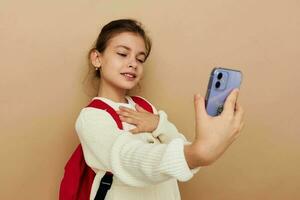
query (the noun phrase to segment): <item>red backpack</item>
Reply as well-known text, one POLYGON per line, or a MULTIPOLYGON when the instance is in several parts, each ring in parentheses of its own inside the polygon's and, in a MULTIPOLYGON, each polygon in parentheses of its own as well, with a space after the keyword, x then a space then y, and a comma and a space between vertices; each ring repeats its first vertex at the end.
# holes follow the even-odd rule
MULTIPOLYGON (((59 195, 59 200, 89 200, 90 196, 90 193, 93 181, 96 174, 86 163, 84 159, 83 151, 80 143, 74 152, 65 166, 65 170, 64 175, 61 181, 59 195)), ((113 118, 117 124, 119 129, 123 130, 122 123, 118 115, 114 109, 104 102, 98 99, 94 99, 87 107, 93 107, 99 109, 106 110, 113 118)), ((113 175, 111 172, 106 172, 106 173, 101 180, 99 188, 96 195, 95 200, 104 199, 107 192, 110 188, 112 183, 113 175)), ((153 113, 152 106, 146 101, 140 97, 136 96, 131 96, 134 102, 149 112, 153 113)))

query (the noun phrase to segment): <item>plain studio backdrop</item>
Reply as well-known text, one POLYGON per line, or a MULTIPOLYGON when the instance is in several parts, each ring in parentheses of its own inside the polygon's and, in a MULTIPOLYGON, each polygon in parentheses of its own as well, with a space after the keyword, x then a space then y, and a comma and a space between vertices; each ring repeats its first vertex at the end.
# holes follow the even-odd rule
POLYGON ((170 120, 191 141, 194 135, 194 112, 193 95, 198 92, 205 96, 210 70, 216 66, 228 67, 242 70, 244 75, 239 100, 246 110, 246 125, 240 137, 217 162, 211 166, 202 168, 191 181, 179 184, 183 200, 200 199, 219 200, 228 199, 233 200, 300 199, 300 131, 299 127, 300 95, 299 70, 300 44, 300 0, 259 0, 173 1, 137 1, 95 0, 61 1, 31 1, 0 0, 0 92, 1 167, 0 199, 11 200, 23 199, 34 200, 57 200, 60 181, 62 177, 65 163, 79 142, 74 127, 80 109, 85 107, 95 92, 83 81, 88 71, 86 56, 88 51, 96 39, 102 26, 112 20, 123 18, 135 18, 143 23, 153 42, 153 50, 145 66, 145 76, 141 84, 141 89, 132 94, 144 96, 158 108, 167 112, 170 120))

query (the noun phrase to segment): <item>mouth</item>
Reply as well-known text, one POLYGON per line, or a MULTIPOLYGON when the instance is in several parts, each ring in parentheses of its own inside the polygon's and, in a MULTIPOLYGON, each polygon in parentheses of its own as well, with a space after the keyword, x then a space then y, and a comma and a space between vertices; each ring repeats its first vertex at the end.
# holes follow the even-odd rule
POLYGON ((121 73, 121 75, 122 75, 127 79, 125 80, 131 81, 135 80, 136 76, 137 75, 126 73, 121 73))

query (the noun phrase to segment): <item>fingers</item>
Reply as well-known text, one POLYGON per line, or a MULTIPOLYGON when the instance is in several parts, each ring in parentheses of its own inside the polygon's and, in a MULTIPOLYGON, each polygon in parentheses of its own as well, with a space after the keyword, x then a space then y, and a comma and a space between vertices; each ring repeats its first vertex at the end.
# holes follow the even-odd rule
POLYGON ((234 113, 235 106, 238 96, 239 91, 238 89, 234 89, 229 95, 226 99, 224 106, 224 109, 222 113, 224 115, 233 115, 234 113))
POLYGON ((240 102, 236 102, 235 109, 235 115, 237 120, 239 121, 243 121, 244 115, 244 110, 240 104, 238 103, 240 102))
POLYGON ((122 122, 126 122, 130 124, 137 125, 139 121, 136 119, 128 117, 120 116, 119 116, 122 122))
POLYGON ((119 106, 120 111, 125 111, 130 113, 143 112, 149 112, 147 111, 137 104, 135 104, 135 106, 136 110, 122 106, 119 106))
POLYGON ((203 97, 199 94, 195 94, 194 97, 194 101, 195 115, 196 121, 200 120, 200 118, 205 117, 207 114, 205 107, 205 101, 203 97))
POLYGON ((129 109, 125 109, 121 108, 121 110, 117 110, 116 113, 120 116, 126 117, 130 117, 136 119, 138 118, 137 113, 136 111, 129 109))
POLYGON ((138 112, 147 112, 147 111, 137 104, 136 103, 135 107, 138 112))
MULTIPOLYGON (((131 113, 137 112, 135 110, 125 107, 121 106, 119 107, 120 111, 125 111, 131 113)), ((118 111, 117 110, 117 112, 118 112, 118 111)))
POLYGON ((235 139, 240 135, 241 131, 243 128, 245 123, 244 122, 244 110, 240 104, 238 103, 240 102, 236 102, 235 108, 234 119, 235 117, 234 123, 236 124, 235 127, 237 127, 237 132, 234 138, 235 139))
POLYGON ((244 110, 241 105, 237 102, 236 104, 235 119, 235 120, 239 127, 239 132, 241 131, 244 126, 244 110))
POLYGON ((133 116, 132 113, 125 111, 116 111, 119 116, 128 117, 132 117, 133 116))

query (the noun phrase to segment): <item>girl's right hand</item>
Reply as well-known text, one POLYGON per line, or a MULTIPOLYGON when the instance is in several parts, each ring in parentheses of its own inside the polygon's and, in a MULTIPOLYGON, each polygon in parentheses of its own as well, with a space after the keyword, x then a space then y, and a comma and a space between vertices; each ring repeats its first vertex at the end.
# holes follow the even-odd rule
POLYGON ((193 142, 188 149, 185 149, 188 163, 191 168, 208 165, 212 163, 220 157, 238 136, 240 132, 244 125, 243 116, 244 118, 244 111, 242 107, 237 103, 238 93, 238 89, 234 89, 227 98, 225 102, 223 111, 219 116, 213 117, 209 116, 206 111, 205 106, 205 101, 203 97, 199 95, 195 95, 194 98, 195 115, 196 131, 195 138, 193 142))

